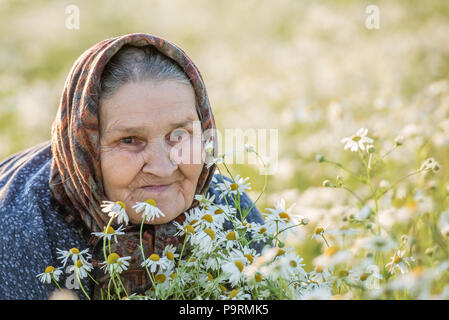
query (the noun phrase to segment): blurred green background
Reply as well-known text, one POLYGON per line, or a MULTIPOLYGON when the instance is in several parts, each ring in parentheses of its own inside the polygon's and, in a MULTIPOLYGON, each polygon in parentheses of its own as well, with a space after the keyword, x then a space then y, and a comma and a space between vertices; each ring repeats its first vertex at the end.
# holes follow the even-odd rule
MULTIPOLYGON (((279 130, 278 173, 268 176, 268 187, 259 204, 262 210, 283 196, 289 205, 296 201, 295 213, 301 214, 313 208, 347 201, 346 195, 338 190, 324 191, 320 182, 341 173, 334 167, 314 162, 316 152, 351 166, 357 166, 351 153, 343 150, 341 139, 354 133, 361 127, 368 128, 378 150, 385 152, 391 148, 396 135, 404 135, 405 145, 393 153, 383 173, 387 177, 418 167, 423 159, 432 156, 443 166, 436 184, 440 188, 448 184, 449 146, 449 1, 360 1, 238 0, 216 1, 191 0, 149 1, 36 1, 0 1, 0 159, 50 138, 50 127, 56 112, 65 79, 73 63, 87 48, 104 39, 128 33, 143 32, 158 35, 175 43, 185 50, 202 72, 219 129, 230 128, 275 128, 279 130), (380 13, 380 29, 369 29, 365 26, 367 5, 377 5, 380 13), (75 4, 81 13, 79 29, 66 29, 66 7, 75 4)), ((254 199, 263 186, 264 176, 258 174, 258 166, 237 165, 232 168, 242 175, 251 177, 253 190, 250 194, 254 199)))

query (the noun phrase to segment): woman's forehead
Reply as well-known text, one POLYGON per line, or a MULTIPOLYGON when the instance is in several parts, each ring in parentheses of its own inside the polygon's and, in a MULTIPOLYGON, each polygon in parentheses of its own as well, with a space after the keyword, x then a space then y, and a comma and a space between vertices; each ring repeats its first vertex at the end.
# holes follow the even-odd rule
POLYGON ((111 98, 102 102, 101 107, 100 118, 104 132, 117 131, 127 131, 141 129, 151 127, 176 127, 188 125, 191 122, 199 120, 196 108, 194 92, 192 88, 184 84, 170 83, 161 84, 156 86, 152 85, 148 86, 143 83, 136 83, 132 84, 128 84, 119 89, 111 98))
POLYGON ((137 123, 136 122, 120 121, 115 122, 105 129, 105 134, 140 134, 145 133, 149 131, 153 128, 164 127, 162 128, 168 131, 178 128, 191 127, 195 125, 195 124, 200 125, 200 120, 189 117, 187 119, 179 121, 167 121, 164 123, 159 123, 155 127, 155 121, 145 121, 137 123))

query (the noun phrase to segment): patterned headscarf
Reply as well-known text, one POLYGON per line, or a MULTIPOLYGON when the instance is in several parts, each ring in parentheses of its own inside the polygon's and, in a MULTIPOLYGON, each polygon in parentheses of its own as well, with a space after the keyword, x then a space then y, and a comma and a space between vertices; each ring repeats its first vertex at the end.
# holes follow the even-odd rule
MULTIPOLYGON (((198 69, 182 49, 172 43, 153 35, 138 33, 107 39, 93 46, 82 54, 74 64, 66 80, 56 118, 52 125, 51 147, 53 156, 50 177, 50 187, 52 196, 60 203, 65 210, 65 218, 68 223, 78 224, 79 217, 90 232, 102 231, 108 220, 108 216, 101 211, 100 205, 103 200, 109 200, 105 198, 100 164, 99 105, 100 81, 101 75, 106 64, 124 45, 141 46, 151 45, 155 47, 162 53, 177 62, 191 81, 196 97, 197 112, 202 125, 202 131, 215 128, 215 122, 208 98, 205 85, 198 69)), ((196 194, 204 194, 212 178, 215 166, 208 168, 204 166, 197 184, 196 194)), ((192 207, 198 204, 195 200, 192 207)))
MULTIPOLYGON (((100 89, 100 80, 103 70, 110 59, 125 45, 138 46, 154 46, 160 52, 175 61, 187 75, 193 87, 196 98, 197 113, 202 125, 203 132, 207 130, 215 131, 215 122, 208 98, 205 85, 198 69, 182 49, 172 43, 153 35, 141 33, 125 35, 104 40, 96 44, 84 52, 75 62, 66 80, 56 118, 52 125, 52 134, 51 141, 52 159, 50 177, 51 196, 57 201, 66 222, 85 234, 102 231, 109 221, 107 214, 103 213, 100 206, 103 200, 108 200, 105 195, 100 164, 99 103, 100 89)), ((172 223, 155 226, 144 235, 147 248, 146 252, 151 252, 169 243, 178 244, 174 238, 167 236, 174 233, 168 229, 173 228, 172 223)), ((199 178, 195 194, 204 194, 211 181, 216 165, 207 168, 205 164, 199 178)), ((123 254, 136 255, 136 239, 131 232, 114 248, 123 254)), ((131 289, 144 284, 141 270, 129 271, 134 274, 126 286, 131 289)), ((198 205, 198 200, 194 201, 189 209, 198 205)), ((215 155, 217 140, 213 135, 215 155)), ((138 269, 138 259, 131 263, 138 269)), ((182 214, 177 220, 182 219, 182 214)))

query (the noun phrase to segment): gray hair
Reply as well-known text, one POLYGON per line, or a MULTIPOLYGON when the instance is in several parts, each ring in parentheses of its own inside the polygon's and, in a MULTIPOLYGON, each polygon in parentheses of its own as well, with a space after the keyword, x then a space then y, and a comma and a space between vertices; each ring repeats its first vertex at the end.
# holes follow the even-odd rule
POLYGON ((185 73, 176 62, 158 51, 154 46, 149 46, 137 47, 125 45, 116 53, 106 65, 101 77, 100 84, 101 88, 100 99, 108 99, 124 84, 130 82, 140 82, 148 80, 157 81, 172 80, 192 86, 190 81, 185 73))

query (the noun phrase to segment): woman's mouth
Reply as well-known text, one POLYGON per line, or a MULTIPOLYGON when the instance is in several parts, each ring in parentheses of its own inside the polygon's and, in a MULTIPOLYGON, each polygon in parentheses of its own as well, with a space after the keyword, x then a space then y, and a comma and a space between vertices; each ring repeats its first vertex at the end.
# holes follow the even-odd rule
POLYGON ((145 190, 151 193, 160 193, 165 191, 173 184, 169 184, 165 185, 154 185, 141 187, 145 190))

